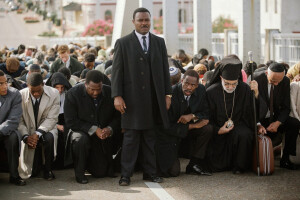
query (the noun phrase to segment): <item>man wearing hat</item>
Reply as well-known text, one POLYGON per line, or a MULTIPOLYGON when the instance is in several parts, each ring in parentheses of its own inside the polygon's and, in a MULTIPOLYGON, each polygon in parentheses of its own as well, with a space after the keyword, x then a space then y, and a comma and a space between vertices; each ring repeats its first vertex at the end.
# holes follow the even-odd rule
POLYGON ((254 90, 258 112, 258 119, 266 113, 266 106, 259 95, 256 81, 252 81, 249 86, 240 79, 242 64, 238 59, 228 57, 223 59, 215 70, 208 88, 207 91, 208 102, 210 110, 210 115, 209 122, 214 128, 214 135, 210 146, 209 155, 211 163, 211 167, 213 171, 219 171, 232 170, 234 174, 242 172, 246 170, 250 167, 250 160, 253 147, 252 144, 254 133, 254 125, 251 90, 254 90))
POLYGON ((293 163, 289 159, 289 155, 296 155, 296 141, 299 131, 298 133, 299 128, 297 124, 297 119, 293 118, 289 116, 290 110, 290 83, 289 78, 285 76, 285 71, 284 65, 275 62, 270 65, 266 71, 262 71, 254 74, 254 79, 258 82, 259 86, 259 92, 266 103, 268 107, 267 113, 264 117, 260 122, 262 126, 262 133, 268 135, 272 140, 273 146, 277 146, 281 143, 282 137, 281 133, 285 132, 285 145, 280 163, 280 167, 290 169, 292 170, 296 168, 293 163))

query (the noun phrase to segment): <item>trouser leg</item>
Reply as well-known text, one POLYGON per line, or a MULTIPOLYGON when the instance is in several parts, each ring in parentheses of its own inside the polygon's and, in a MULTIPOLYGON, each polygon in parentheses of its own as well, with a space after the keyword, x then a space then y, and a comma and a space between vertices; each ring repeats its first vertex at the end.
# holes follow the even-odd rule
POLYGON ((12 132, 10 135, 5 137, 4 142, 5 147, 7 151, 8 163, 9 170, 10 174, 11 177, 15 178, 19 176, 18 170, 19 156, 19 141, 18 136, 16 132, 12 132))
POLYGON ((205 158, 208 145, 213 135, 213 127, 209 124, 199 129, 194 129, 188 132, 191 136, 192 142, 192 157, 200 159, 204 159, 205 158))
POLYGON ((155 132, 154 130, 145 130, 142 135, 143 139, 142 140, 143 161, 143 165, 144 173, 148 174, 149 175, 155 175, 156 173, 156 161, 155 150, 154 148, 156 139, 155 132))
MULTIPOLYGON (((54 153, 54 138, 51 132, 47 132, 42 136, 43 138, 42 143, 44 149, 45 165, 45 171, 51 171, 52 169, 52 165, 54 153)), ((40 138, 40 139, 41 140, 42 138, 40 138)))
POLYGON ((285 126, 284 124, 285 134, 285 146, 283 151, 283 155, 288 157, 290 155, 296 156, 296 146, 297 138, 299 133, 300 121, 295 118, 289 117, 286 121, 285 126))
POLYGON ((75 176, 82 179, 84 175, 86 168, 87 161, 89 154, 90 147, 91 147, 89 135, 85 133, 77 132, 73 132, 71 137, 72 143, 72 152, 73 160, 74 164, 75 176))
POLYGON ((131 177, 133 173, 139 150, 139 146, 140 140, 141 131, 133 130, 126 130, 126 132, 124 134, 122 149, 121 160, 121 172, 122 176, 127 177, 131 177))

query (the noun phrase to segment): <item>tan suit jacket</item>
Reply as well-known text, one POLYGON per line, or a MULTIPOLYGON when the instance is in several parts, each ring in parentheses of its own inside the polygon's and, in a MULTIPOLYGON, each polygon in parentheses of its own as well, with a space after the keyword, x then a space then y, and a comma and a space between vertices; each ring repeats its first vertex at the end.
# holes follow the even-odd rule
MULTIPOLYGON (((59 92, 55 89, 48 86, 44 86, 44 92, 42 96, 39 108, 37 123, 37 127, 36 128, 34 114, 31 97, 28 87, 20 91, 22 98, 22 102, 23 114, 18 129, 22 137, 26 135, 31 135, 35 133, 37 129, 40 129, 47 133, 47 132, 51 132, 53 135, 57 135, 57 131, 56 124, 58 120, 59 111, 60 105, 60 99, 59 92)), ((21 149, 19 165, 19 173, 22 178, 29 178, 31 175, 35 149, 29 149, 27 143, 26 145, 22 140, 21 145, 21 149)))

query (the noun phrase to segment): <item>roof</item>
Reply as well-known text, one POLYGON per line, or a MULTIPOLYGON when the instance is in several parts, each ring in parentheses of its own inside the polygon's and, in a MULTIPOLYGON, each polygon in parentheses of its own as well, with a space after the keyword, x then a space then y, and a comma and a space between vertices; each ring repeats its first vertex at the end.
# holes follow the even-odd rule
POLYGON ((64 11, 81 11, 81 4, 75 3, 76 2, 72 2, 67 5, 63 7, 64 11))

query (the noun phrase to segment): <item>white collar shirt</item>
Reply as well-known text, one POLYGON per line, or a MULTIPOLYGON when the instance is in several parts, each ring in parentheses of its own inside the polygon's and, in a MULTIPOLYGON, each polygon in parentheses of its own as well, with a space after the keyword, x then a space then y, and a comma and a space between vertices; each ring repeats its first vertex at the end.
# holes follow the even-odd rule
POLYGON ((143 35, 139 33, 136 31, 135 32, 136 36, 137 36, 142 48, 143 49, 144 49, 143 46, 143 38, 141 37, 146 36, 147 52, 149 48, 149 31, 147 34, 143 35))

